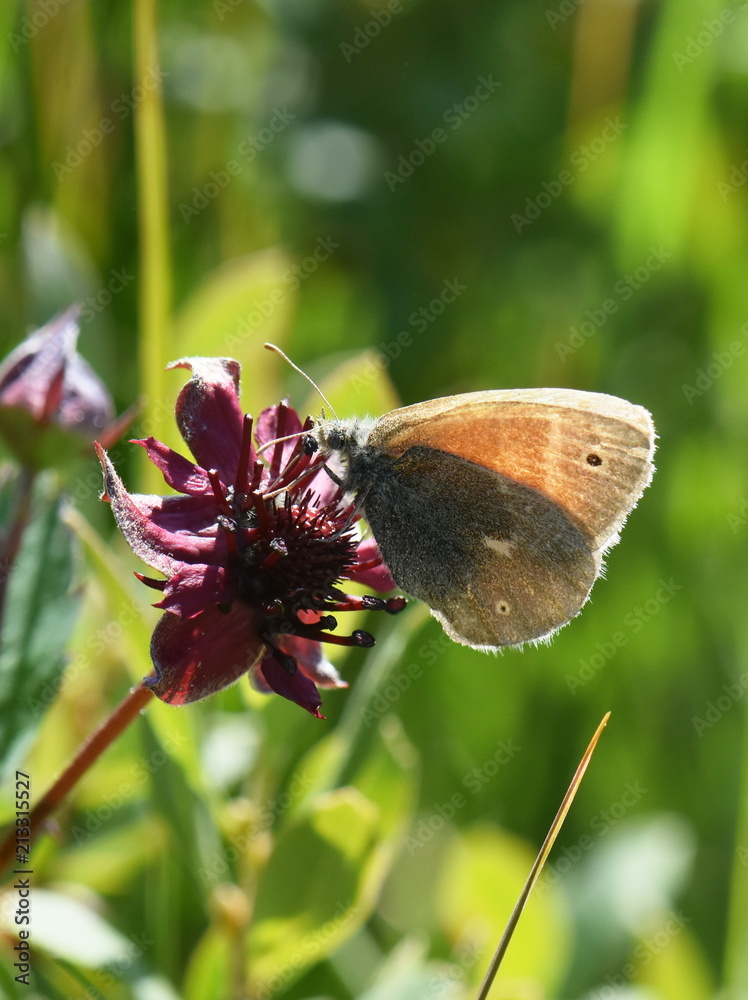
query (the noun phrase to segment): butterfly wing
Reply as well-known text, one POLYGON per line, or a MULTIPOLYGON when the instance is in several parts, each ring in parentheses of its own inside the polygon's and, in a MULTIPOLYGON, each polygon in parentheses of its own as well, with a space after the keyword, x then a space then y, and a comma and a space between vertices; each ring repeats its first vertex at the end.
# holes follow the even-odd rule
POLYGON ((396 458, 413 445, 424 445, 457 455, 538 491, 563 509, 592 536, 595 550, 611 544, 653 474, 654 428, 648 411, 612 395, 560 389, 522 389, 489 391, 446 397, 394 410, 378 420, 369 438, 369 444, 396 458))
POLYGON ((614 397, 568 390, 511 390, 450 397, 392 411, 377 422, 368 438, 368 451, 381 466, 368 465, 362 491, 365 512, 392 575, 402 588, 427 603, 453 639, 476 647, 493 648, 545 637, 575 616, 581 608, 600 569, 603 551, 613 543, 628 513, 651 478, 654 431, 647 411, 614 397))
POLYGON ((478 648, 494 648, 542 638, 570 620, 583 605, 599 569, 599 560, 591 550, 590 539, 555 505, 535 491, 469 461, 423 446, 416 446, 384 468, 384 457, 365 494, 364 511, 391 574, 404 590, 428 604, 451 638, 478 648))

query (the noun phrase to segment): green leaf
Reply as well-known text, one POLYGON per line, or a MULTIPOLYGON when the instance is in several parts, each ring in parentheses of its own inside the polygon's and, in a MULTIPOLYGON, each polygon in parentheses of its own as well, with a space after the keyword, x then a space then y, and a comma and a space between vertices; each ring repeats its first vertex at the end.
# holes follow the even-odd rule
POLYGON ((398 780, 408 777, 408 786, 412 787, 415 758, 412 746, 405 738, 395 716, 388 713, 393 703, 375 704, 375 700, 395 664, 400 662, 409 637, 420 628, 429 613, 423 604, 414 604, 393 622, 382 623, 386 629, 384 640, 367 654, 365 666, 348 695, 343 715, 335 730, 324 739, 317 742, 300 763, 296 773, 298 787, 308 790, 291 806, 292 810, 303 810, 316 794, 348 783, 360 788, 355 771, 364 766, 368 755, 383 743, 388 755, 392 755, 398 780))
POLYGON ((38 478, 34 488, 30 518, 8 581, 0 644, 0 719, 4 720, 0 733, 0 767, 6 776, 25 754, 42 720, 46 703, 41 696, 47 686, 56 686, 65 665, 64 654, 79 607, 79 595, 73 588, 73 541, 69 529, 60 519, 62 502, 51 476, 43 475, 38 478))
POLYGON ((225 923, 210 926, 192 952, 185 976, 183 991, 185 1000, 222 1000, 225 996, 226 984, 230 981, 233 957, 236 949, 236 943, 233 929, 225 923))
MULTIPOLYGON (((7 966, 5 961, 0 961, 0 995, 7 1000, 15 1000, 18 996, 18 985, 15 981, 14 976, 8 966, 14 960, 9 957, 7 966)), ((18 973, 17 968, 12 971, 18 973)))
POLYGON ((181 356, 220 355, 232 357, 241 362, 246 395, 244 406, 247 411, 257 414, 261 408, 275 402, 282 395, 276 373, 282 370, 284 364, 278 356, 264 349, 264 342, 269 341, 282 346, 286 341, 297 303, 296 282, 291 271, 292 262, 280 249, 273 248, 229 261, 212 273, 187 301, 175 321, 175 341, 179 346, 181 356))
MULTIPOLYGON (((401 841, 414 799, 415 755, 396 718, 386 717, 375 730, 362 758, 352 763, 350 784, 306 800, 281 832, 259 885, 253 926, 249 936, 249 976, 252 981, 275 990, 279 983, 287 984, 307 967, 323 959, 358 930, 371 914, 384 879, 401 841)), ((309 774, 317 774, 319 762, 326 760, 337 771, 335 755, 323 747, 309 752, 309 774)), ((322 743, 336 748, 336 733, 322 743)), ((305 765, 298 770, 304 781, 305 765)))
POLYGON ((662 1000, 680 1000, 683 996, 692 1000, 707 1000, 714 996, 714 989, 705 957, 689 931, 683 925, 691 920, 681 914, 665 913, 648 934, 642 936, 636 944, 633 954, 637 971, 633 978, 635 983, 662 1000))
POLYGON ((362 891, 376 848, 379 813, 377 807, 353 788, 344 788, 322 795, 305 815, 282 832, 260 881, 253 924, 248 941, 248 973, 252 986, 249 993, 269 988, 274 992, 297 977, 304 968, 321 960, 359 927, 366 914, 362 913, 362 891))
POLYGON ((168 832, 162 818, 155 816, 144 816, 110 831, 90 822, 91 816, 87 816, 84 822, 73 823, 70 834, 76 845, 56 856, 51 866, 55 882, 69 884, 85 884, 95 892, 111 895, 126 893, 128 882, 168 845, 168 832))
POLYGON ((240 360, 242 352, 275 335, 283 336, 295 305, 295 287, 298 283, 290 272, 292 261, 279 249, 273 248, 252 255, 235 258, 214 271, 192 295, 177 318, 178 342, 187 355, 221 353, 221 341, 225 339, 230 355, 240 360))
POLYGON ((395 715, 385 716, 377 727, 374 738, 365 756, 352 772, 350 779, 352 785, 368 797, 379 809, 378 841, 368 879, 369 904, 373 907, 383 881, 395 855, 401 846, 414 803, 418 760, 416 752, 405 736, 400 720, 395 715))

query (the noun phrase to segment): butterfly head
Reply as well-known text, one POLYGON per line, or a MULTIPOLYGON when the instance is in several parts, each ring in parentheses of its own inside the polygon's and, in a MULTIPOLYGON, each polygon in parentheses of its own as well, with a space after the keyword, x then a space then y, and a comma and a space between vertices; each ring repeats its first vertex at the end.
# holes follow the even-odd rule
POLYGON ((349 461, 366 447, 373 421, 367 418, 355 418, 351 420, 336 419, 331 420, 321 419, 312 430, 310 436, 323 453, 337 455, 345 461, 349 461))

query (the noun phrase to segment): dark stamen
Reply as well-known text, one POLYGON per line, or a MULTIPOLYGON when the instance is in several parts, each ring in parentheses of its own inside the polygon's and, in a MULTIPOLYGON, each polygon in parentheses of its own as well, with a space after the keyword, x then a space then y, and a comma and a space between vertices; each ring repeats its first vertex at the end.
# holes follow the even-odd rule
POLYGON ((303 638, 311 638, 318 642, 344 646, 370 647, 375 644, 375 639, 371 634, 362 630, 356 630, 349 636, 344 636, 327 633, 325 632, 307 635, 297 632, 295 634, 303 638))
POLYGON ((249 469, 252 446, 251 435, 252 437, 253 418, 247 413, 244 417, 239 460, 237 468, 235 483, 235 490, 238 497, 242 497, 248 492, 249 469))
POLYGON ((232 509, 228 501, 227 496, 216 469, 210 469, 208 472, 208 477, 220 511, 225 515, 230 517, 233 513, 232 509))
MULTIPOLYGON (((280 473, 285 441, 277 440, 274 448, 269 470, 270 476, 270 481, 274 483, 280 473)), ((288 407, 283 401, 277 406, 277 418, 275 432, 275 436, 280 440, 284 437, 286 430, 288 407)))
POLYGON ((286 673, 291 676, 296 673, 297 667, 297 662, 294 657, 286 653, 276 646, 271 637, 267 635, 262 637, 272 652, 275 659, 286 673))
POLYGON ((355 630, 352 635, 352 638, 355 639, 355 644, 360 647, 368 648, 375 645, 375 638, 369 633, 363 630, 355 630))
POLYGON ((394 597, 389 599, 385 602, 386 606, 385 610, 391 614, 397 614, 404 610, 407 605, 407 600, 403 597, 394 597))
POLYGON ((240 559, 236 531, 231 531, 225 530, 224 536, 226 544, 227 554, 227 559, 231 564, 235 564, 240 559))
MULTIPOLYGON (((249 495, 257 493, 262 483, 262 478, 265 468, 262 462, 256 461, 254 467, 252 476, 247 488, 247 494, 249 495)), ((253 501, 248 498, 244 505, 244 509, 248 509, 252 505, 253 501)))

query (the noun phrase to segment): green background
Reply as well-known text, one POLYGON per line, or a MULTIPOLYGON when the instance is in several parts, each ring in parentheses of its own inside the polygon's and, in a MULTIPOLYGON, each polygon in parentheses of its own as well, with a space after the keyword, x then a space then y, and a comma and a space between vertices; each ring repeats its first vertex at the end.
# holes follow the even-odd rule
MULTIPOLYGON (((658 430, 657 472, 583 614, 547 645, 490 657, 449 643, 421 610, 365 621, 380 645, 337 660, 352 689, 325 693, 323 724, 278 698, 261 700, 241 686, 182 712, 156 705, 91 772, 38 850, 36 987, 42 997, 472 997, 517 893, 585 745, 606 710, 613 715, 493 994, 497 997, 748 997, 748 829, 746 735, 747 340, 748 15, 742 5, 676 0, 637 5, 608 0, 489 3, 217 0, 213 3, 4 2, 0 14, 0 329, 2 353, 73 300, 85 304, 79 348, 109 385, 120 411, 140 396, 144 409, 137 430, 177 444, 171 411, 183 374, 160 373, 165 362, 189 353, 229 355, 243 362, 243 406, 252 413, 288 393, 298 409, 319 412, 319 400, 261 343, 273 339, 321 383, 340 413, 372 412, 455 392, 522 386, 560 386, 615 393, 650 409, 658 430), (70 926, 143 940, 116 969, 43 930, 55 905, 70 906, 70 926)), ((157 615, 129 581, 136 563, 114 536, 93 460, 70 473, 77 512, 107 538, 114 554, 89 538, 84 608, 69 656, 73 666, 27 761, 38 796, 76 745, 148 668, 147 639, 157 615)), ((129 487, 162 491, 133 448, 118 444, 113 455, 129 487)))

